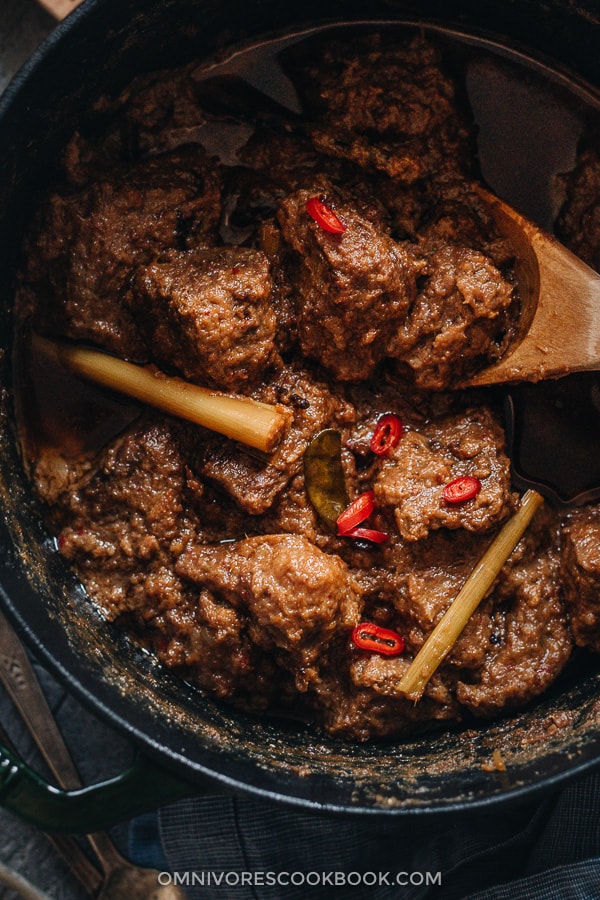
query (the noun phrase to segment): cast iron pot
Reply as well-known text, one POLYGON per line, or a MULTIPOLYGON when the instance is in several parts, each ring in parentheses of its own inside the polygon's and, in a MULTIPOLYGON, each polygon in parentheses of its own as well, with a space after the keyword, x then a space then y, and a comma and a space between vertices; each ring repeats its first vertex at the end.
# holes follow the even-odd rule
POLYGON ((458 811, 509 800, 555 787, 600 763, 600 672, 591 660, 579 659, 544 698, 525 712, 487 724, 388 743, 355 746, 328 739, 299 724, 254 718, 205 698, 157 667, 149 656, 135 649, 96 613, 56 551, 22 468, 14 419, 11 366, 13 282, 23 231, 39 193, 52 177, 58 151, 98 94, 117 91, 139 72, 184 62, 253 35, 337 20, 394 19, 429 22, 482 34, 550 60, 596 86, 600 85, 597 6, 593 0, 574 5, 566 0, 527 0, 402 2, 398 0, 305 0, 301 7, 273 0, 88 0, 54 32, 19 74, 0 103, 0 170, 1 426, 0 492, 4 515, 0 533, 0 601, 39 658, 87 705, 131 738, 141 748, 143 760, 119 780, 69 797, 48 789, 4 749, 0 748, 0 800, 46 829, 92 831, 147 808, 201 789, 208 782, 218 789, 233 789, 319 811, 379 815, 458 811), (495 750, 500 751, 507 771, 496 771, 489 765, 495 750))

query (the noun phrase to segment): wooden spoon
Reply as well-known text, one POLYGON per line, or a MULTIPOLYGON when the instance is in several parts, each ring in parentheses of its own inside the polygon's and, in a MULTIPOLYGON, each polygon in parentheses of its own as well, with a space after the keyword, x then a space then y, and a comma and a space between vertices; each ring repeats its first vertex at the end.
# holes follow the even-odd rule
POLYGON ((38 0, 38 3, 49 13, 56 19, 60 21, 65 18, 68 14, 80 4, 83 0, 38 0))
POLYGON ((484 188, 477 186, 476 190, 487 205, 501 234, 509 238, 514 247, 517 260, 516 273, 522 304, 522 311, 516 335, 503 359, 468 379, 467 385, 486 385, 519 381, 533 382, 548 378, 556 378, 570 373, 600 369, 600 275, 552 237, 484 188))

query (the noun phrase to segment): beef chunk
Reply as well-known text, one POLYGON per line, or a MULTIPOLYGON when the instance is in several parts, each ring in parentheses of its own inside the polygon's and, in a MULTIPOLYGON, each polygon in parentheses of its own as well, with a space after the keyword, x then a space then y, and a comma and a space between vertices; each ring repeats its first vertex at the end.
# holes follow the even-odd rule
POLYGON ((322 152, 351 160, 366 169, 384 171, 398 182, 409 184, 449 168, 467 167, 466 160, 471 138, 469 124, 460 111, 454 83, 443 71, 439 52, 421 36, 415 36, 389 47, 379 36, 371 36, 360 45, 356 41, 331 45, 319 55, 319 67, 309 66, 306 71, 308 90, 315 98, 319 121, 312 133, 316 145, 322 152))
POLYGON ((58 545, 63 556, 73 562, 90 595, 102 608, 107 618, 113 620, 125 612, 138 612, 149 619, 160 607, 177 605, 181 589, 178 580, 172 573, 173 555, 179 553, 193 529, 193 514, 186 509, 185 489, 186 477, 185 461, 175 432, 166 425, 144 421, 134 426, 104 451, 92 475, 84 484, 76 483, 68 499, 68 522, 59 534, 58 545))
POLYGON ((329 60, 334 63, 329 68, 327 56, 313 72, 319 82, 319 93, 324 116, 342 127, 362 133, 378 134, 431 135, 456 115, 455 101, 455 85, 441 72, 439 52, 419 35, 386 47, 380 37, 374 35, 365 40, 365 47, 357 49, 357 45, 330 45, 329 60))
MULTIPOLYGON (((508 238, 499 233, 489 208, 478 192, 474 184, 452 174, 434 183, 427 193, 426 209, 418 229, 418 239, 423 248, 424 256, 430 257, 447 245, 477 250, 490 260, 503 275, 511 276, 515 258, 515 250, 508 238)), ((460 264, 460 254, 456 259, 460 264)))
POLYGON ((165 366, 176 369, 192 381, 229 390, 242 390, 258 382, 275 355, 273 339, 276 331, 275 315, 269 303, 271 283, 267 258, 262 252, 241 248, 209 248, 169 256, 165 261, 156 261, 139 270, 134 286, 131 307, 156 361, 165 366))
POLYGON ((600 152, 595 146, 586 146, 580 151, 575 169, 565 177, 566 198, 555 225, 556 234, 579 256, 593 268, 600 271, 600 152))
POLYGON ((395 243, 372 219, 362 216, 330 187, 325 192, 314 188, 297 192, 283 201, 278 215, 284 238, 297 255, 290 279, 296 283, 299 339, 303 352, 320 362, 341 380, 357 381, 370 376, 379 362, 388 357, 397 359, 419 388, 440 390, 464 377, 480 363, 500 356, 510 324, 508 314, 515 300, 514 286, 507 281, 489 258, 478 250, 456 244, 447 244, 437 236, 413 245, 395 243), (342 235, 331 235, 311 220, 304 207, 310 196, 324 196, 333 206, 347 229, 342 235))
POLYGON ((331 156, 350 160, 363 169, 381 171, 397 182, 410 185, 423 175, 423 161, 415 152, 414 146, 409 149, 390 141, 378 140, 376 144, 364 136, 341 129, 337 129, 330 127, 314 127, 311 133, 316 148, 323 153, 331 156))
POLYGON ((482 362, 499 356, 507 326, 506 313, 513 301, 513 286, 507 282, 489 259, 476 250, 454 245, 447 245, 435 250, 426 260, 425 268, 421 275, 419 293, 397 335, 396 343, 390 347, 389 354, 408 365, 418 388, 439 390, 458 380, 482 362))
POLYGON ((600 653, 600 507, 596 506, 573 512, 565 528, 562 554, 561 581, 570 616, 571 626, 576 644, 600 653))
MULTIPOLYGON (((211 501, 191 478, 185 462, 189 435, 162 424, 143 422, 128 431, 101 455, 94 470, 79 472, 79 478, 65 479, 62 465, 50 486, 59 481, 63 507, 67 507, 68 524, 59 533, 58 544, 62 555, 73 563, 87 590, 109 620, 118 619, 151 650, 164 665, 177 671, 220 698, 242 697, 246 708, 263 709, 274 694, 273 663, 248 639, 245 614, 205 592, 199 594, 182 581, 175 571, 176 561, 189 540, 200 532, 194 511, 200 502, 204 516, 210 513, 211 501)), ((47 459, 43 471, 48 473, 51 460, 47 459)))
POLYGON ((325 554, 304 538, 296 535, 272 535, 245 539, 231 546, 192 546, 182 555, 177 566, 178 574, 247 613, 248 619, 248 634, 253 643, 268 652, 274 653, 282 666, 293 672, 297 689, 305 692, 309 683, 317 678, 319 662, 326 653, 329 644, 340 631, 358 623, 361 607, 359 588, 343 561, 334 555, 325 554))
POLYGON ((47 331, 64 334, 74 339, 91 341, 120 355, 142 360, 147 357, 147 350, 139 334, 126 301, 134 267, 148 263, 169 248, 181 249, 207 239, 218 223, 220 190, 218 172, 200 148, 187 148, 118 169, 74 193, 54 194, 50 197, 31 242, 25 282, 38 296, 38 326, 47 331))
POLYGON ((138 155, 153 155, 193 143, 202 143, 208 118, 198 102, 196 87, 191 71, 191 65, 180 69, 177 73, 161 71, 141 76, 128 86, 119 99, 119 103, 124 105, 120 131, 125 148, 138 155))
POLYGON ((86 116, 85 132, 76 132, 65 149, 62 161, 69 184, 81 186, 98 177, 99 172, 107 173, 110 169, 123 163, 164 153, 196 143, 202 144, 208 118, 197 102, 194 83, 188 65, 177 72, 159 71, 145 74, 137 78, 116 98, 103 97, 95 106, 90 119, 86 116))
POLYGON ((514 505, 510 487, 509 461, 505 453, 503 432, 491 412, 483 407, 433 421, 418 432, 405 432, 399 444, 383 462, 374 486, 378 504, 393 507, 398 530, 406 540, 417 541, 426 537, 430 530, 438 528, 461 528, 475 532, 487 531, 508 516, 514 505), (483 485, 476 497, 463 503, 453 504, 443 501, 442 492, 445 485, 461 475, 475 476, 483 485))
POLYGON ((253 392, 253 397, 260 401, 280 404, 291 409, 294 418, 287 434, 269 457, 257 455, 234 443, 208 434, 205 441, 197 449, 195 465, 202 476, 216 483, 246 511, 254 515, 263 513, 270 508, 292 477, 301 470, 304 452, 311 439, 324 427, 333 427, 353 417, 353 407, 339 396, 333 393, 329 385, 306 370, 298 367, 282 369, 270 382, 253 392))
MULTIPOLYGON (((385 576, 370 587, 374 595, 386 601, 393 611, 393 627, 403 635, 408 654, 416 655, 433 629, 459 593, 470 573, 489 545, 489 535, 464 532, 442 528, 429 534, 425 541, 407 542, 398 537, 392 538, 384 551, 385 576)), ((453 670, 472 669, 482 665, 488 647, 491 631, 491 604, 485 601, 474 612, 447 659, 453 670)), ((451 681, 454 675, 447 672, 446 677, 451 681)))
POLYGON ((416 294, 416 278, 420 265, 407 250, 358 214, 355 208, 331 189, 324 198, 332 206, 346 227, 344 234, 330 234, 310 218, 305 209, 308 198, 324 193, 315 187, 298 191, 282 203, 278 215, 284 238, 297 255, 297 305, 299 337, 304 354, 317 360, 342 381, 356 381, 369 377, 377 365, 388 353, 388 346, 403 321, 416 294))
POLYGON ((280 353, 288 355, 297 343, 297 329, 296 314, 294 302, 294 289, 289 277, 287 261, 287 249, 282 238, 281 231, 275 220, 271 219, 262 223, 258 235, 258 244, 269 260, 272 283, 270 301, 275 314, 277 325, 275 344, 280 353))
POLYGON ((32 463, 32 470, 31 475, 38 496, 47 504, 52 507, 61 507, 69 504, 71 495, 80 489, 98 469, 99 461, 88 456, 72 457, 53 447, 41 447, 38 451, 35 459, 32 463))
POLYGON ((559 583, 559 558, 554 542, 538 516, 538 526, 534 525, 518 545, 494 590, 495 611, 492 617, 493 642, 489 645, 484 664, 479 672, 458 683, 456 693, 458 700, 477 716, 490 717, 502 711, 521 707, 545 691, 566 665, 572 651, 572 640, 559 583))
POLYGON ((330 670, 311 687, 315 715, 325 731, 332 735, 355 741, 361 741, 414 731, 420 724, 460 720, 460 707, 443 681, 436 675, 432 678, 422 699, 416 704, 397 691, 396 686, 408 667, 410 661, 404 657, 392 658, 359 654, 357 658, 345 664, 349 670, 344 678, 339 662, 335 670, 330 670))
POLYGON ((306 182, 325 173, 334 177, 342 173, 340 165, 322 156, 316 152, 313 144, 299 133, 279 131, 263 127, 256 130, 247 143, 239 152, 239 159, 248 167, 261 175, 263 185, 271 190, 272 196, 276 196, 279 202, 285 195, 297 190, 306 182))
POLYGON ((205 589, 199 593, 188 587, 176 604, 145 620, 144 633, 162 664, 177 670, 190 681, 217 697, 239 703, 246 709, 264 710, 283 687, 284 679, 274 677, 273 663, 248 639, 246 615, 221 598, 217 598, 205 589))

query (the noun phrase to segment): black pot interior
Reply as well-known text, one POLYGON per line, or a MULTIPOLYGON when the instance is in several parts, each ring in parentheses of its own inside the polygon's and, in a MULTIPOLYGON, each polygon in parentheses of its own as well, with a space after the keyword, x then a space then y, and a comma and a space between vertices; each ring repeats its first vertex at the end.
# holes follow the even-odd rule
POLYGON ((0 599, 39 655, 82 699, 128 734, 149 753, 195 780, 210 775, 231 786, 278 799, 332 811, 382 813, 449 810, 502 800, 548 787, 589 768, 600 760, 600 667, 584 655, 577 659, 543 699, 525 712, 488 724, 458 728, 449 732, 388 743, 356 746, 325 738, 299 723, 258 719, 216 704, 160 669, 147 654, 135 649, 96 613, 56 552, 24 474, 14 422, 11 365, 13 279, 23 230, 37 196, 52 177, 57 152, 76 122, 86 118, 91 96, 120 89, 137 73, 183 62, 252 35, 334 20, 388 19, 433 22, 440 26, 487 36, 567 68, 596 87, 600 83, 599 56, 594 45, 593 5, 552 2, 375 2, 365 3, 322 0, 302 4, 302 22, 289 4, 268 0, 242 3, 202 0, 89 0, 59 28, 14 83, 0 104, 0 245, 3 249, 0 285, 2 305, 1 494, 4 516, 0 538, 0 599), (501 752, 507 770, 500 772, 489 765, 496 750, 501 752))

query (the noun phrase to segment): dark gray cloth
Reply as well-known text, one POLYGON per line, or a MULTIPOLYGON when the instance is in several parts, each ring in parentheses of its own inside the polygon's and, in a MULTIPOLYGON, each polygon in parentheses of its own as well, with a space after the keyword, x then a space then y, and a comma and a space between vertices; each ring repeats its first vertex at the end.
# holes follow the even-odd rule
POLYGON ((170 870, 192 899, 213 900, 321 900, 333 896, 355 900, 419 900, 437 896, 449 900, 543 900, 547 898, 600 899, 600 774, 593 775, 541 800, 492 807, 480 812, 431 818, 405 818, 389 821, 322 817, 242 796, 230 797, 217 795, 187 800, 163 809, 158 816, 162 846, 170 870), (335 873, 354 873, 349 881, 335 880, 335 873))

